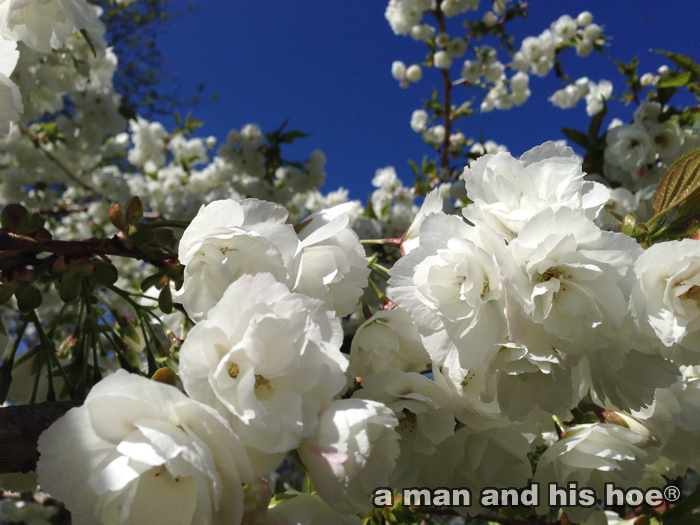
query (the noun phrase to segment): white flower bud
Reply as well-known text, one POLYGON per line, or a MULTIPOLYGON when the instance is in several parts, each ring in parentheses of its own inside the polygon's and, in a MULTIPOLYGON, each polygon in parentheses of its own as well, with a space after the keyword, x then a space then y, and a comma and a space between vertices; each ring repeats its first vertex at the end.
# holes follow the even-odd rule
POLYGON ((590 24, 585 27, 584 32, 584 39, 594 41, 600 37, 602 31, 601 27, 596 24, 590 24))
POLYGON ((582 39, 577 41, 576 46, 576 52, 578 56, 585 57, 589 55, 593 50, 593 45, 592 41, 586 39, 582 39))
POLYGON ((657 71, 659 75, 663 75, 662 76, 668 73, 669 72, 669 68, 667 65, 663 65, 659 67, 657 71))
POLYGON ((392 63, 391 70, 392 75, 397 81, 401 81, 405 80, 406 68, 405 64, 401 61, 395 61, 392 63))
POLYGON ((418 82, 422 77, 422 70, 420 66, 416 64, 413 64, 406 69, 405 75, 405 79, 411 82, 418 82))
POLYGON ((505 12, 506 8, 507 0, 498 0, 493 3, 493 4, 492 8, 495 14, 500 15, 501 15, 505 12))
POLYGON ((449 69, 452 64, 452 59, 447 52, 443 51, 439 51, 435 53, 433 58, 435 67, 442 69, 449 69))
POLYGON ((593 16, 590 12, 586 11, 580 13, 577 17, 576 21, 579 26, 587 26, 591 24, 593 20, 593 16))
POLYGON ((483 23, 485 24, 487 28, 490 28, 496 25, 499 21, 498 16, 494 13, 490 11, 487 11, 484 15, 482 19, 483 23))

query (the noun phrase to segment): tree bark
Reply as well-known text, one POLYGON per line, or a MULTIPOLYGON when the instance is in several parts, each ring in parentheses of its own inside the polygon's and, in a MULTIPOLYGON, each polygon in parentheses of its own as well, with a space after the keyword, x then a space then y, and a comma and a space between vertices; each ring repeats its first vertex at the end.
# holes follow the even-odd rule
POLYGON ((39 454, 37 448, 39 436, 54 422, 72 408, 80 406, 83 402, 73 401, 63 401, 61 402, 50 402, 31 405, 22 405, 0 408, 0 474, 21 472, 25 473, 36 469, 39 454))

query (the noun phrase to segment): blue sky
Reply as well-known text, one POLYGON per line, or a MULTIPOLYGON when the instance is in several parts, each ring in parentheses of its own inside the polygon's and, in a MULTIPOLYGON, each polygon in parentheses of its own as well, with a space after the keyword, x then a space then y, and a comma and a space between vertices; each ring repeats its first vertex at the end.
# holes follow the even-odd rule
MULTIPOLYGON (((327 0, 201 0, 199 12, 190 12, 160 30, 159 44, 166 57, 168 71, 176 77, 182 97, 193 93, 201 82, 207 83, 208 92, 218 92, 219 102, 201 104, 193 115, 206 123, 201 132, 225 140, 228 131, 252 121, 268 132, 276 128, 289 116, 291 128, 309 132, 313 135, 284 150, 286 159, 304 160, 313 149, 321 148, 328 158, 325 192, 341 186, 350 189, 351 197, 364 199, 372 189, 371 180, 377 168, 393 165, 406 184, 413 179, 406 160, 419 160, 433 151, 409 127, 410 116, 441 83, 437 69, 424 70, 423 80, 403 90, 390 75, 391 62, 398 59, 408 64, 421 62, 426 54, 425 44, 393 34, 384 16, 386 0, 331 1, 327 0)), ((613 39, 608 51, 615 59, 628 62, 637 54, 640 59, 640 73, 653 71, 668 60, 648 52, 658 48, 684 53, 700 62, 700 41, 697 37, 700 2, 696 0, 586 0, 531 0, 529 20, 518 19, 508 26, 518 45, 524 36, 537 35, 562 14, 574 16, 586 9, 613 39)), ((467 138, 493 140, 506 145, 516 155, 549 139, 562 139, 561 127, 586 129, 589 121, 583 100, 575 109, 559 110, 546 100, 561 85, 553 73, 544 78, 531 76, 532 97, 524 106, 503 112, 496 111, 460 121, 458 125, 467 138)), ((580 59, 572 50, 564 59, 564 69, 572 78, 611 79, 617 95, 624 93, 624 82, 609 58, 596 54, 580 59)), ((630 120, 633 108, 612 101, 611 115, 630 120)), ((454 97, 457 104, 479 96, 475 92, 457 88, 454 97)), ((492 2, 481 0, 481 15, 492 2)), ((173 0, 174 5, 186 6, 187 0, 173 0)), ((460 67, 454 67, 452 75, 455 79, 460 67)), ((497 44, 485 38, 481 44, 497 44)))

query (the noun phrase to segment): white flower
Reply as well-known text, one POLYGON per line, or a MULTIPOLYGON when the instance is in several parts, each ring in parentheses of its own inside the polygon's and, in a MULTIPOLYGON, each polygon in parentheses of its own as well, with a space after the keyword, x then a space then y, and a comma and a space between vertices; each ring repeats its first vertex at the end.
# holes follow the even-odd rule
POLYGON ((519 70, 510 80, 510 86, 514 94, 519 93, 523 93, 528 91, 529 79, 529 75, 519 70))
POLYGON ((136 121, 132 120, 129 124, 133 137, 134 148, 129 151, 128 158, 129 162, 143 168, 147 172, 152 173, 165 164, 165 157, 163 151, 164 139, 166 135, 166 131, 160 123, 154 122, 149 122, 141 117, 137 117, 136 121))
POLYGON ((578 25, 576 20, 574 20, 570 15, 562 15, 559 19, 552 23, 550 28, 558 40, 559 41, 565 41, 575 36, 578 25))
POLYGON ((613 336, 607 345, 599 349, 588 352, 576 366, 575 375, 580 373, 581 391, 590 390, 595 399, 603 406, 625 410, 639 410, 653 404, 656 389, 669 387, 677 382, 680 373, 677 366, 660 356, 643 353, 634 348, 638 345, 646 351, 646 347, 640 339, 631 316, 627 315, 620 328, 613 336))
POLYGON ((329 506, 319 496, 293 491, 284 492, 287 497, 275 505, 269 510, 265 519, 256 523, 256 525, 361 525, 361 519, 354 515, 340 514, 329 506))
POLYGON ((427 195, 419 211, 416 215, 411 225, 405 233, 401 243, 402 254, 406 255, 419 246, 419 234, 421 225, 427 216, 431 214, 441 212, 443 207, 443 198, 440 193, 440 189, 435 189, 427 195))
POLYGON ((390 369, 397 369, 407 372, 420 372, 424 370, 430 358, 422 344, 421 338, 415 325, 408 314, 402 309, 397 307, 389 310, 380 310, 358 328, 351 345, 349 371, 352 377, 364 377, 368 375, 390 369))
POLYGON ((462 69, 461 74, 464 79, 471 84, 476 84, 479 80, 482 75, 482 66, 481 62, 477 61, 470 61, 465 61, 462 69))
POLYGON ((604 232, 586 218, 582 210, 561 209, 547 209, 539 213, 526 224, 516 239, 509 244, 502 261, 503 286, 506 291, 509 334, 514 341, 529 347, 549 346, 578 355, 602 347, 621 325, 625 316, 628 298, 635 281, 632 265, 642 251, 641 247, 631 238, 621 233, 604 232))
POLYGON ((607 145, 604 153, 605 161, 615 166, 618 166, 627 171, 633 171, 638 170, 648 163, 654 162, 654 153, 650 139, 646 129, 640 124, 623 125, 615 127, 609 130, 607 134, 607 145))
POLYGON ((0 0, 0 32, 5 38, 13 40, 21 40, 28 46, 44 53, 49 53, 52 48, 57 49, 63 47, 69 34, 79 30, 87 28, 95 22, 95 15, 90 5, 84 0, 0 0))
POLYGON ((191 330, 181 349, 180 358, 180 373, 185 388, 191 397, 215 407, 223 414, 228 414, 232 426, 246 445, 265 453, 283 453, 297 446, 302 438, 312 435, 316 427, 320 407, 331 400, 346 384, 347 359, 338 351, 343 338, 340 323, 321 301, 290 292, 270 274, 244 275, 230 286, 208 316, 191 330))
POLYGON ((385 16, 395 34, 405 35, 416 25, 420 23, 423 15, 423 11, 431 8, 431 0, 390 0, 385 12, 385 16))
POLYGON ((420 228, 420 246, 398 261, 390 271, 388 296, 397 304, 408 312, 416 323, 426 349, 436 365, 470 369, 481 366, 496 350, 505 333, 504 303, 498 263, 505 248, 504 240, 490 228, 470 226, 458 217, 439 212, 427 216, 420 228))
POLYGON ((585 97, 587 104, 586 110, 588 115, 592 116, 600 112, 604 106, 604 101, 610 98, 613 88, 612 83, 606 80, 600 80, 598 84, 590 82, 588 86, 588 92, 585 97))
POLYGON ((655 126, 658 122, 659 117, 662 111, 662 107, 660 103, 656 102, 649 102, 645 101, 640 104, 634 112, 633 117, 634 124, 635 123, 643 125, 646 129, 650 129, 655 126))
POLYGON ((514 421, 527 419, 529 414, 542 415, 542 411, 563 416, 575 404, 573 387, 570 376, 570 369, 556 350, 548 348, 532 349, 508 342, 502 346, 489 363, 486 373, 487 380, 486 391, 488 395, 484 400, 496 399, 503 415, 514 421))
POLYGON ((428 114, 423 110, 416 110, 412 113, 411 120, 411 126, 412 130, 416 132, 420 132, 425 126, 427 122, 428 118, 428 114))
POLYGON ((421 484, 421 473, 428 463, 435 463, 438 445, 454 434, 455 421, 448 394, 435 382, 417 373, 407 373, 396 370, 388 370, 363 378, 361 389, 355 392, 352 399, 366 399, 381 402, 392 410, 400 422, 396 430, 400 436, 399 444, 401 452, 389 481, 389 485, 397 488, 412 487, 421 484))
POLYGON ((224 200, 213 202, 201 208, 184 233, 179 244, 178 255, 180 263, 186 266, 183 286, 175 295, 175 301, 182 303, 191 318, 195 321, 201 320, 223 295, 228 286, 242 275, 263 272, 271 272, 278 281, 291 284, 295 265, 294 256, 299 243, 292 226, 285 224, 288 214, 284 208, 271 203, 254 199, 247 199, 242 201, 224 200))
POLYGON ((673 121, 668 121, 655 125, 649 131, 649 136, 652 146, 663 162, 668 165, 672 164, 680 155, 682 150, 684 138, 678 123, 673 121))
POLYGON ((501 420, 496 423, 492 423, 486 428, 473 428, 468 424, 455 431, 455 438, 463 455, 457 455, 454 459, 454 474, 450 484, 455 487, 469 487, 473 497, 471 508, 454 508, 463 515, 481 512, 480 497, 481 491, 486 488, 499 488, 526 487, 529 479, 532 475, 532 469, 528 456, 531 449, 531 438, 526 435, 534 430, 530 427, 501 420))
POLYGON ((346 399, 333 402, 321 412, 315 435, 303 440, 297 450, 320 497, 337 511, 347 513, 372 510, 371 493, 376 487, 386 486, 399 454, 399 436, 393 429, 399 424, 391 409, 378 402, 359 399, 346 399))
POLYGON ((257 124, 247 124, 241 129, 240 134, 241 145, 244 150, 250 151, 259 149, 264 143, 265 139, 260 128, 257 124))
MULTIPOLYGON (((561 487, 567 487, 570 481, 576 481, 579 487, 589 487, 594 489, 599 496, 604 494, 604 482, 610 482, 621 488, 628 488, 634 486, 641 479, 647 454, 636 445, 643 439, 638 434, 621 426, 606 424, 584 424, 568 429, 565 437, 547 449, 540 459, 532 482, 539 482, 540 487, 548 487, 548 483, 556 483, 561 487)), ((587 518, 593 513, 594 509, 577 506, 566 507, 565 511, 572 522, 579 522, 587 518)), ((538 511, 541 515, 549 510, 549 492, 545 490, 538 511)))
POLYGON ((76 525, 100 523, 144 524, 199 523, 239 524, 244 510, 242 484, 253 481, 253 472, 244 448, 225 420, 211 408, 192 400, 173 387, 119 370, 93 387, 82 406, 71 410, 41 435, 38 446, 40 457, 37 469, 42 489, 66 504, 76 525))
POLYGON ((9 132, 9 123, 18 121, 24 109, 20 92, 18 87, 10 78, 17 64, 19 57, 19 53, 15 42, 0 38, 0 134, 4 135, 9 132))
POLYGON ((681 357, 678 352, 686 355, 681 360, 682 364, 700 364, 700 243, 692 238, 655 244, 643 253, 636 262, 634 269, 638 280, 632 292, 630 308, 639 329, 653 340, 666 356, 676 359, 681 357))
POLYGON ((343 317, 353 312, 354 308, 368 283, 367 278, 370 272, 365 259, 365 252, 356 233, 349 227, 350 219, 348 214, 355 208, 355 204, 350 202, 316 212, 305 219, 303 228, 299 233, 298 267, 294 291, 323 300, 334 310, 337 316, 343 317))
POLYGON ((523 154, 520 159, 516 159, 506 152, 482 156, 465 169, 462 177, 465 181, 469 197, 473 202, 462 211, 464 215, 471 223, 488 225, 509 240, 513 239, 534 215, 543 209, 564 207, 585 210, 587 218, 594 219, 609 197, 609 192, 603 185, 585 180, 580 159, 571 148, 551 142, 547 142, 523 154))

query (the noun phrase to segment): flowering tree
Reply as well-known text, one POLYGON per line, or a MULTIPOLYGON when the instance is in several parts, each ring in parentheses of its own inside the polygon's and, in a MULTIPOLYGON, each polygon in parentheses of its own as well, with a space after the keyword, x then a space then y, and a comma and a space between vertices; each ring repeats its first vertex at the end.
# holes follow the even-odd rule
POLYGON ((632 123, 607 118, 614 85, 607 80, 569 79, 563 55, 603 52, 608 39, 589 12, 562 16, 541 33, 516 43, 507 31, 510 20, 527 16, 527 4, 495 0, 485 13, 478 0, 389 0, 385 15, 393 32, 425 43, 427 54, 421 63, 394 62, 390 71, 403 88, 420 81, 423 67, 440 68, 443 87, 412 114, 410 125, 435 151, 435 158, 413 165, 415 184, 405 188, 392 168, 377 170, 369 202, 350 201, 344 189, 323 194, 325 156, 317 149, 303 162, 286 160, 282 147, 306 136, 285 126, 265 134, 255 123, 231 131, 224 143, 196 136, 200 121, 178 118, 174 131, 130 112, 114 79, 120 58, 106 40, 106 23, 142 16, 143 4, 116 0, 104 10, 83 0, 0 0, 0 123, 1 127, 0 329, 4 354, 0 372, 0 488, 38 492, 32 501, 0 500, 8 521, 37 519, 78 523, 410 524, 475 519, 511 525, 526 523, 696 522, 700 493, 691 491, 700 453, 700 134, 696 107, 673 105, 677 92, 699 96, 700 66, 684 55, 664 51, 672 66, 639 76, 636 62, 618 65, 628 90, 622 98, 637 105, 632 123), (475 112, 503 110, 528 102, 530 75, 558 75, 563 87, 548 100, 565 109, 585 98, 589 130, 563 129, 567 140, 583 149, 582 158, 562 140, 545 143, 515 158, 504 145, 468 139, 456 126, 475 112), (464 17, 463 33, 448 34, 445 18, 464 17), (459 103, 456 89, 467 88, 479 103, 459 103), (578 487, 568 504, 549 487, 565 492, 578 487), (612 483, 622 499, 606 497, 612 483), (481 42, 501 41, 502 51, 481 42))

